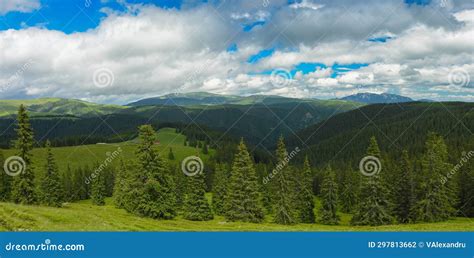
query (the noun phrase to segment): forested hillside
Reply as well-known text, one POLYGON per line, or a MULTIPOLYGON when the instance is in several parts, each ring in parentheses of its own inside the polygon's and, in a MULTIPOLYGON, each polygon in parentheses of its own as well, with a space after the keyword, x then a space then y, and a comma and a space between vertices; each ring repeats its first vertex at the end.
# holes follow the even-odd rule
MULTIPOLYGON (((35 139, 40 140, 50 139, 53 145, 72 145, 102 142, 118 142, 136 135, 136 128, 140 125, 148 123, 160 127, 170 123, 175 124, 195 124, 215 130, 237 137, 245 137, 247 141, 256 145, 260 144, 267 146, 272 145, 280 134, 286 135, 293 131, 296 131, 323 120, 335 114, 355 108, 361 105, 342 101, 314 103, 301 101, 271 104, 197 106, 190 107, 170 106, 150 106, 123 108, 113 113, 104 115, 97 112, 90 116, 70 115, 51 112, 48 116, 37 116, 33 114, 31 121, 32 125, 36 132, 35 139)), ((4 133, 0 134, 0 147, 9 147, 14 135, 14 118, 5 117, 0 119, 0 130, 4 133)))
POLYGON ((449 157, 457 161, 462 151, 472 150, 474 126, 474 103, 459 103, 455 102, 435 103, 426 103, 414 102, 412 103, 388 104, 379 104, 367 106, 334 116, 326 120, 302 130, 295 136, 290 136, 289 141, 290 146, 303 146, 313 163, 321 165, 329 161, 336 163, 343 161, 355 164, 359 161, 365 149, 364 145, 372 136, 376 136, 382 151, 393 157, 398 157, 402 149, 407 149, 413 158, 418 158, 424 149, 424 145, 428 132, 436 132, 444 137, 449 149, 449 157))

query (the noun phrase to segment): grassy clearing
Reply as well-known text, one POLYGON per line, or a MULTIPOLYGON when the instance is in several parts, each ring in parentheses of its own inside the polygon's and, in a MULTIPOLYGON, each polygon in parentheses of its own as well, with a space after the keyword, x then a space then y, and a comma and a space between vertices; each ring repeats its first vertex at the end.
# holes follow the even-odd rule
POLYGON ((474 222, 468 218, 457 218, 444 222, 401 225, 392 225, 376 227, 359 226, 355 227, 349 225, 350 215, 341 213, 342 222, 339 226, 330 226, 318 224, 301 224, 290 226, 279 225, 271 223, 271 218, 267 217, 266 222, 261 224, 234 222, 226 222, 224 218, 218 217, 211 221, 203 222, 186 221, 180 217, 170 220, 160 220, 138 217, 123 210, 114 207, 112 199, 108 197, 106 206, 93 206, 89 200, 76 203, 68 203, 62 208, 53 208, 37 206, 27 206, 8 203, 0 203, 0 231, 474 231, 474 222))
MULTIPOLYGON (((102 163, 107 157, 107 153, 111 153, 115 151, 120 147, 122 151, 121 155, 113 161, 116 165, 121 158, 125 161, 135 158, 137 139, 125 142, 114 144, 100 144, 53 148, 52 151, 55 156, 59 169, 64 171, 68 165, 72 168, 87 165, 92 166, 96 163, 102 163)), ((175 163, 179 162, 186 157, 192 155, 200 156, 204 162, 208 159, 209 155, 202 154, 200 149, 184 146, 185 135, 177 134, 174 128, 164 128, 158 131, 157 136, 159 143, 156 147, 166 160, 168 156, 169 148, 172 148, 175 156, 175 163)), ((45 166, 46 156, 46 152, 45 148, 37 148, 32 151, 33 155, 33 164, 36 168, 45 166)), ((5 158, 16 154, 14 149, 10 149, 8 150, 3 150, 5 158)), ((208 151, 212 154, 213 150, 208 151)))

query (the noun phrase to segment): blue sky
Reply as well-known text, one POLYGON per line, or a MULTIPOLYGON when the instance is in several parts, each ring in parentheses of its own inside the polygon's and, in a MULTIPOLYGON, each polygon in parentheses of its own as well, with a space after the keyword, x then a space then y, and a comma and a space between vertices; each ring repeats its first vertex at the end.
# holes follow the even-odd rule
POLYGON ((0 45, 5 45, 0 50, 5 65, 0 69, 0 98, 69 97, 107 103, 122 103, 139 98, 164 94, 176 91, 206 91, 225 94, 272 94, 297 97, 334 98, 365 91, 377 93, 395 92, 415 98, 427 98, 443 100, 470 100, 474 95, 471 77, 474 70, 472 44, 467 43, 472 36, 474 5, 470 0, 389 0, 385 1, 313 0, 286 1, 276 0, 267 2, 253 1, 211 1, 189 0, 178 1, 100 0, 4 0, 0 6, 0 45), (96 87, 93 76, 104 70, 113 77, 112 84, 105 87, 96 87), (282 85, 275 85, 275 71, 285 71, 289 82, 282 85))
MULTIPOLYGON (((112 0, 108 1, 92 0, 41 0, 41 10, 29 13, 17 12, 11 12, 1 17, 0 30, 12 28, 18 29, 30 26, 41 26, 53 30, 59 30, 66 33, 79 32, 83 32, 97 27, 106 14, 102 12, 103 8, 109 8, 113 10, 122 12, 125 11, 124 5, 112 0)), ((181 0, 128 0, 129 3, 142 4, 152 4, 164 8, 181 8, 181 0)))

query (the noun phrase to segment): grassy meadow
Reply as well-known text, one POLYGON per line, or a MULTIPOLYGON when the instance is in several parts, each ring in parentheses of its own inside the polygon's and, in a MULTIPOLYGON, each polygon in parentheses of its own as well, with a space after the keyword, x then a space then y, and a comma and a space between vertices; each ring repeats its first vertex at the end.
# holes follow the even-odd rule
MULTIPOLYGON (((73 168, 85 165, 93 166, 94 164, 103 162, 107 158, 107 154, 117 151, 118 147, 122 148, 122 153, 112 162, 118 164, 121 158, 125 161, 134 158, 137 144, 137 138, 132 140, 120 143, 112 144, 100 144, 65 147, 58 147, 51 149, 54 155, 60 171, 65 171, 68 165, 73 168)), ((174 128, 164 128, 158 131, 157 136, 159 143, 155 146, 166 160, 168 156, 169 148, 172 148, 175 158, 174 162, 177 163, 186 157, 191 155, 200 156, 205 162, 213 151, 211 148, 209 154, 205 155, 201 153, 201 149, 187 146, 184 146, 185 136, 181 134, 176 133, 174 128)), ((46 148, 36 148, 32 151, 33 157, 33 165, 36 167, 45 165, 46 155, 46 148)), ((2 150, 5 157, 7 157, 15 155, 15 149, 2 150)))
POLYGON ((186 220, 179 216, 172 220, 158 220, 136 216, 114 206, 112 198, 107 198, 105 206, 93 206, 90 200, 81 201, 76 203, 67 203, 61 208, 57 208, 38 206, 27 206, 8 203, 0 203, 0 231, 474 231, 474 222, 468 218, 456 218, 444 222, 378 226, 379 227, 361 226, 349 226, 351 215, 341 213, 341 224, 336 226, 315 224, 280 225, 271 222, 272 218, 267 215, 266 222, 259 224, 236 222, 226 222, 224 218, 218 216, 210 221, 192 221, 186 220))

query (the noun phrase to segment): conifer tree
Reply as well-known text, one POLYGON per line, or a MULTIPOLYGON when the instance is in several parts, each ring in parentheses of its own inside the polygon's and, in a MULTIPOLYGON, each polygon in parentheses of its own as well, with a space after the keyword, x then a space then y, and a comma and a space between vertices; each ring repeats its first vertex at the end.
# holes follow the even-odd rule
POLYGON ((46 161, 45 172, 41 180, 39 185, 39 189, 40 203, 47 206, 61 207, 64 199, 64 191, 59 174, 57 165, 53 154, 51 150, 51 143, 47 140, 46 145, 47 160, 46 161))
MULTIPOLYGON (((390 205, 387 199, 387 190, 385 185, 383 184, 379 174, 382 173, 382 168, 376 168, 380 171, 370 176, 364 176, 360 194, 359 203, 355 213, 351 221, 351 224, 356 225, 366 225, 375 226, 389 224, 394 220, 390 214, 390 205)), ((370 138, 370 144, 367 151, 367 156, 373 156, 380 160, 381 156, 379 148, 375 137, 370 138)))
POLYGON ((231 175, 227 189, 225 206, 225 216, 227 220, 234 221, 242 221, 260 223, 264 218, 264 214, 261 200, 261 196, 259 192, 258 181, 253 162, 244 143, 243 138, 237 148, 237 152, 234 158, 231 175))
POLYGON ((115 206, 118 208, 124 208, 125 206, 125 196, 127 192, 126 191, 128 177, 127 176, 127 169, 125 163, 121 159, 119 168, 115 179, 114 190, 113 194, 115 206))
POLYGON ((2 151, 0 151, 0 201, 6 202, 5 201, 10 201, 11 187, 11 176, 7 175, 4 170, 4 164, 5 160, 2 151))
POLYGON ((343 171, 344 177, 341 185, 341 189, 339 192, 339 196, 341 211, 345 213, 351 213, 356 207, 358 202, 359 184, 359 177, 357 173, 350 168, 348 168, 343 171))
POLYGON ((266 214, 273 214, 273 195, 274 197, 273 191, 273 187, 272 181, 264 180, 263 177, 268 175, 267 169, 266 165, 263 170, 262 179, 261 178, 262 183, 260 185, 261 189, 260 191, 262 194, 262 203, 266 214))
POLYGON ((306 156, 302 169, 297 182, 297 189, 296 189, 298 209, 299 221, 303 223, 314 223, 315 219, 314 210, 314 197, 312 187, 312 176, 311 169, 308 157, 306 156))
POLYGON ((197 221, 205 221, 213 219, 213 215, 208 201, 205 195, 205 183, 203 173, 196 175, 187 177, 189 189, 185 199, 184 210, 184 218, 188 220, 197 221))
POLYGON ((209 153, 208 148, 208 146, 206 142, 203 142, 202 147, 202 153, 204 154, 208 154, 209 153))
POLYGON ((143 200, 144 193, 143 184, 143 176, 140 172, 138 163, 134 160, 126 162, 121 162, 120 168, 116 178, 116 183, 114 189, 114 203, 117 208, 122 208, 132 213, 142 216, 144 215, 138 208, 140 204, 143 200))
POLYGON ((169 148, 168 159, 170 160, 174 160, 175 158, 172 148, 171 147, 169 148))
POLYGON ((325 171, 325 173, 321 188, 321 200, 320 217, 319 219, 322 224, 334 225, 339 224, 340 217, 337 214, 337 206, 338 200, 337 189, 337 185, 334 172, 329 165, 325 171))
POLYGON ((274 170, 277 172, 274 179, 276 184, 275 201, 275 213, 274 222, 278 224, 293 224, 298 222, 298 220, 293 201, 295 200, 292 189, 295 189, 290 178, 290 170, 287 159, 288 157, 283 137, 281 136, 278 141, 276 154, 277 160, 277 170, 274 170))
POLYGON ((212 207, 214 211, 217 215, 224 215, 224 205, 226 196, 228 176, 227 177, 226 166, 222 164, 217 164, 215 169, 214 178, 213 190, 212 201, 212 207))
POLYGON ((91 187, 91 195, 92 203, 95 205, 101 206, 105 205, 106 189, 105 175, 102 173, 97 173, 95 177, 92 178, 91 187))
POLYGON ((180 167, 176 167, 174 170, 175 179, 175 183, 176 187, 175 186, 176 206, 177 210, 182 210, 182 209, 184 205, 185 198, 188 188, 188 183, 187 176, 182 172, 180 167))
POLYGON ((397 219, 401 223, 407 223, 411 221, 410 215, 415 201, 414 190, 414 179, 413 170, 409 158, 408 153, 405 149, 402 153, 401 159, 399 163, 398 176, 397 181, 393 182, 395 184, 394 188, 394 204, 393 213, 397 219))
POLYGON ((69 164, 68 164, 66 169, 67 170, 62 173, 61 174, 61 182, 63 187, 64 193, 64 201, 67 202, 71 202, 74 200, 73 197, 74 191, 73 186, 72 175, 73 173, 69 164))
POLYGON ((84 200, 88 198, 89 196, 89 185, 86 184, 85 179, 86 178, 90 176, 91 174, 86 172, 90 170, 89 169, 86 165, 86 167, 80 167, 75 169, 72 178, 74 194, 74 200, 84 200))
POLYGON ((13 178, 11 197, 15 203, 26 204, 34 204, 37 200, 35 189, 35 178, 31 155, 34 141, 33 135, 33 131, 31 127, 26 109, 24 105, 20 105, 17 119, 18 127, 16 130, 17 135, 17 139, 14 143, 15 147, 18 151, 17 156, 21 158, 24 162, 25 167, 23 172, 13 178))
POLYGON ((154 147, 154 143, 156 140, 156 133, 151 125, 144 125, 139 127, 139 133, 140 143, 136 153, 138 157, 139 169, 142 175, 137 176, 140 190, 138 206, 134 208, 135 213, 154 218, 163 219, 170 219, 176 216, 176 198, 174 190, 174 183, 168 166, 154 147))
POLYGON ((449 191, 448 182, 442 183, 440 179, 448 172, 450 171, 451 165, 447 162, 448 156, 447 148, 442 138, 434 133, 429 133, 426 143, 426 150, 422 159, 422 183, 418 184, 420 185, 419 192, 420 196, 417 202, 412 209, 412 215, 415 221, 436 222, 446 220, 453 214, 453 207, 452 203, 455 203, 455 197, 449 191))

